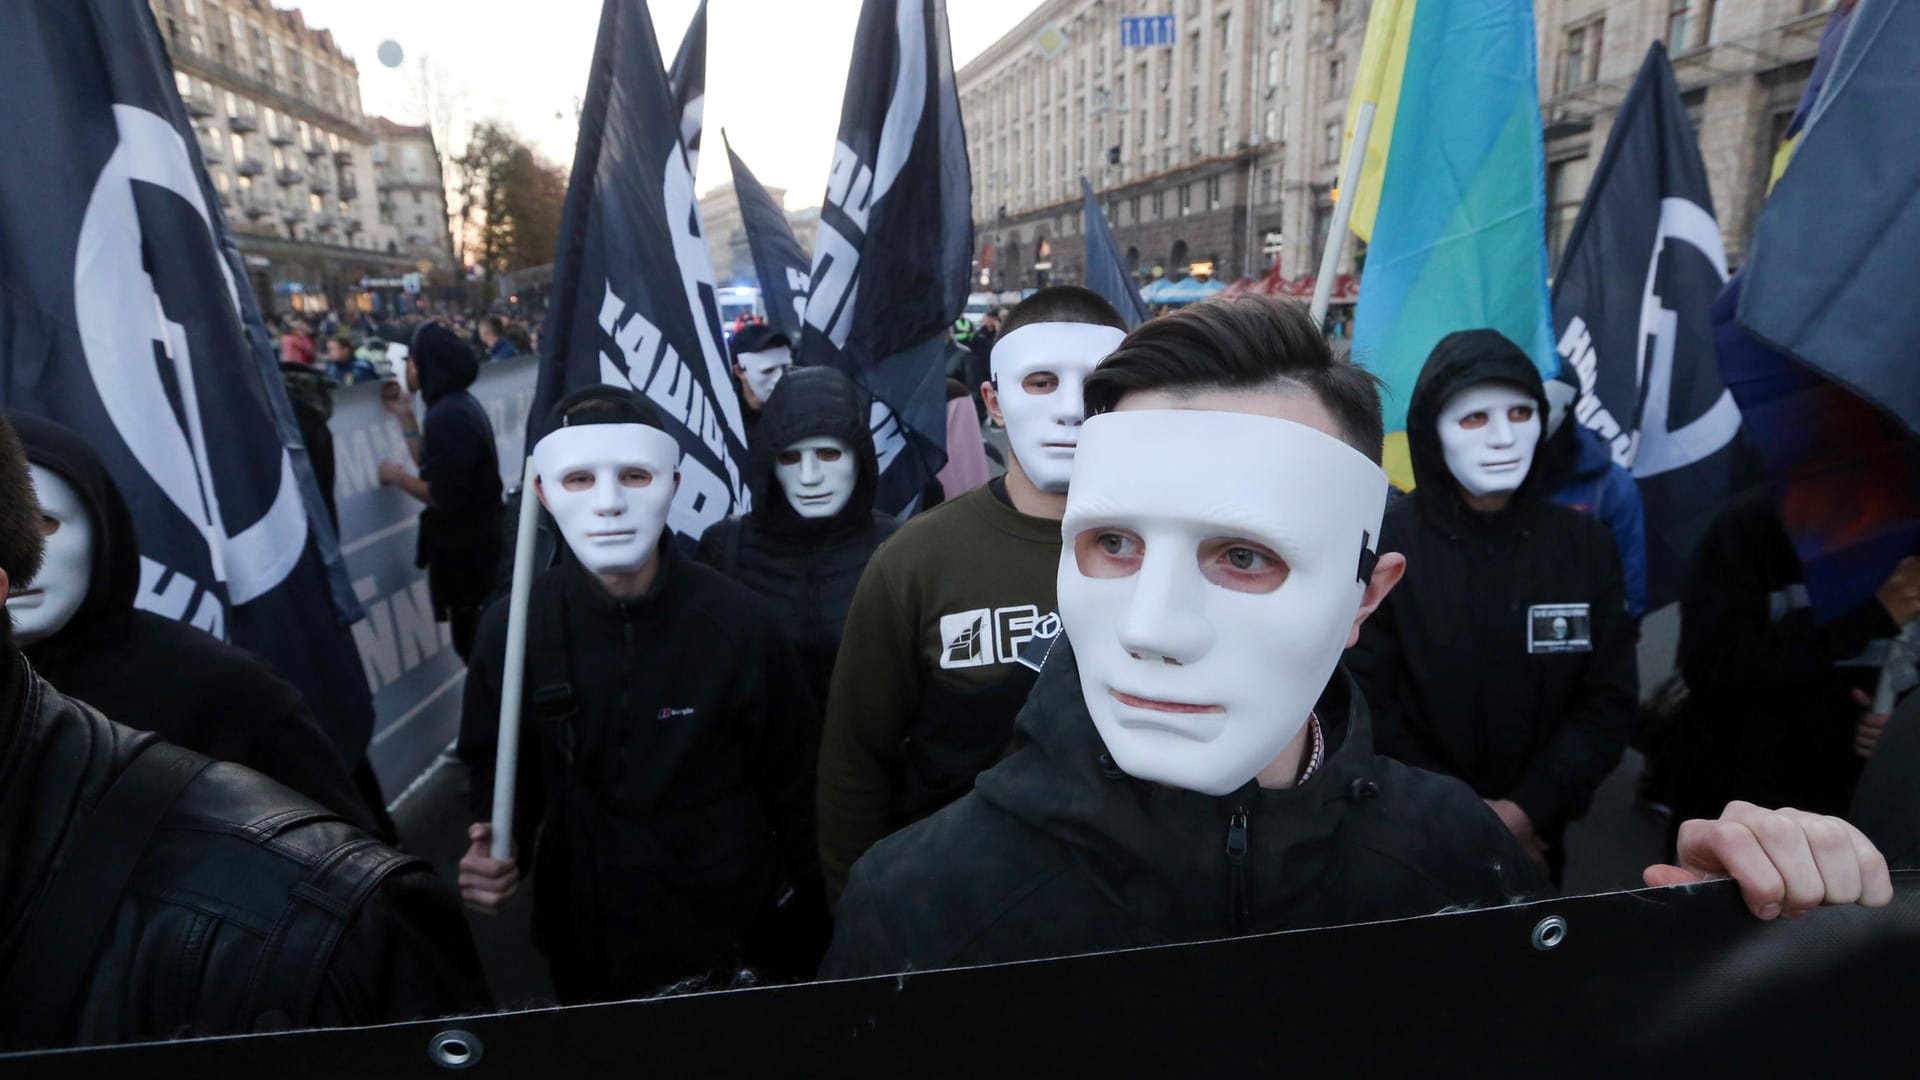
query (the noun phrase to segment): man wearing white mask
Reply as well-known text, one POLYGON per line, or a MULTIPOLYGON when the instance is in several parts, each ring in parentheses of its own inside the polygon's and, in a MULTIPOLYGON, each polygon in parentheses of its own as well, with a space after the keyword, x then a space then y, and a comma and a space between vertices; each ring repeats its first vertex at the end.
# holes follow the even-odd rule
POLYGON ((540 499, 555 519, 567 550, 560 564, 535 579, 530 600, 514 859, 489 858, 495 746, 508 611, 496 603, 482 621, 466 691, 460 756, 472 766, 470 848, 461 863, 460 886, 470 908, 498 912, 517 888, 522 856, 535 863, 533 928, 563 1003, 641 997, 677 980, 754 965, 777 977, 811 975, 782 967, 789 950, 777 936, 794 929, 779 909, 796 903, 818 913, 811 798, 818 719, 798 661, 760 597, 681 555, 664 525, 678 481, 679 447, 648 402, 630 391, 603 386, 576 391, 555 406, 554 427, 533 449, 540 499))
POLYGON ((992 348, 992 380, 981 387, 989 412, 1006 425, 1010 450, 1007 473, 911 520, 874 555, 853 598, 828 699, 821 752, 818 797, 822 869, 832 901, 854 861, 880 838, 965 794, 977 774, 1003 756, 1045 650, 1058 633, 1054 580, 1067 485, 1084 415, 1082 383, 1097 363, 1125 337, 1124 323, 1108 302, 1086 289, 1064 285, 1039 291, 1016 308, 992 348))
MULTIPOLYGON (((1139 327, 1086 383, 1089 412, 1064 519, 1058 593, 1068 641, 1054 648, 1020 720, 1021 748, 980 777, 971 795, 876 846, 854 867, 822 974, 839 977, 987 964, 1417 915, 1457 906, 1500 904, 1545 884, 1499 821, 1463 784, 1374 755, 1365 701, 1337 662, 1409 566, 1376 537, 1385 496, 1378 395, 1373 377, 1333 356, 1301 307, 1258 297, 1201 305, 1139 327)), ((1649 884, 1689 882, 1732 865, 1748 902, 1763 918, 1825 902, 1887 904, 1893 895, 1884 860, 1844 822, 1736 804, 1721 821, 1688 823, 1679 866, 1649 868, 1649 884)))
POLYGON ((793 345, 786 336, 765 323, 753 323, 743 327, 732 337, 729 346, 740 391, 749 450, 756 448, 760 438, 758 431, 764 407, 774 389, 793 368, 793 345))
POLYGON ((696 557, 765 598, 773 606, 783 632, 799 653, 817 704, 823 707, 851 600, 862 573, 877 547, 899 526, 894 518, 871 509, 879 470, 862 394, 846 376, 829 367, 797 369, 777 383, 764 408, 759 440, 749 464, 752 511, 712 525, 701 539, 696 557))
POLYGON ((1417 489, 1387 513, 1381 542, 1409 559, 1406 581, 1366 625, 1352 667, 1375 713, 1376 744, 1389 757, 1465 780, 1495 811, 1527 850, 1558 878, 1566 856, 1560 840, 1568 823, 1584 814, 1597 787, 1620 761, 1635 722, 1638 689, 1635 622, 1630 617, 1620 557, 1608 527, 1589 516, 1552 503, 1533 481, 1547 408, 1546 392, 1531 359, 1497 331, 1477 330, 1451 334, 1438 344, 1423 370, 1409 405, 1408 435, 1417 489))

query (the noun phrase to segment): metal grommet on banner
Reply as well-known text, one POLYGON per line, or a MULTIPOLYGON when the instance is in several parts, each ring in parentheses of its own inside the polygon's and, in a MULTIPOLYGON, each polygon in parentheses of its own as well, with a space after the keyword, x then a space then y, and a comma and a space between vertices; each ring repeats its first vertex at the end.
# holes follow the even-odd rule
POLYGON ((1568 929, 1566 919, 1556 915, 1541 919, 1533 928, 1531 940, 1534 948, 1541 951, 1549 951, 1558 947, 1565 939, 1568 929))
POLYGON ((456 1070, 468 1068, 478 1063, 483 1055, 483 1046, 479 1039, 471 1033, 463 1030, 447 1030, 438 1033, 430 1040, 428 1051, 430 1061, 443 1068, 456 1070))

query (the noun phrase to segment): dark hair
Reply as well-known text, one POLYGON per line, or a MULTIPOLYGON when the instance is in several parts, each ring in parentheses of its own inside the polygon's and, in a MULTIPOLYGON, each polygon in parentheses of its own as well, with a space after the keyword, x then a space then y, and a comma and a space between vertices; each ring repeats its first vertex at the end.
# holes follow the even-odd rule
POLYGON ((1127 327, 1125 321, 1110 303, 1096 293, 1080 286, 1062 285, 1041 289, 1018 304, 1002 324, 1000 331, 1002 338, 1025 325, 1040 323, 1081 323, 1110 326, 1125 331, 1127 327))
POLYGON ((486 315, 480 321, 480 326, 491 330, 498 336, 504 336, 505 323, 500 317, 493 315, 486 315))
POLYGON ((1156 390, 1188 395, 1210 390, 1292 389, 1311 393, 1327 409, 1343 433, 1345 441, 1379 464, 1384 439, 1378 377, 1348 361, 1336 359, 1304 306, 1296 302, 1262 295, 1205 301, 1142 324, 1088 376, 1083 391, 1088 416, 1113 411, 1127 395, 1156 390))
POLYGON ((31 581, 39 571, 44 552, 44 538, 41 531, 41 511, 32 482, 25 450, 12 424, 0 417, 0 570, 4 570, 14 588, 31 581))
POLYGON ((353 341, 349 335, 343 333, 335 335, 330 339, 330 343, 337 343, 341 345, 351 353, 354 348, 353 341))
POLYGON ((578 389, 566 395, 553 408, 550 414, 552 429, 599 424, 636 424, 663 429, 661 417, 653 405, 643 396, 635 391, 607 384, 599 384, 578 389))

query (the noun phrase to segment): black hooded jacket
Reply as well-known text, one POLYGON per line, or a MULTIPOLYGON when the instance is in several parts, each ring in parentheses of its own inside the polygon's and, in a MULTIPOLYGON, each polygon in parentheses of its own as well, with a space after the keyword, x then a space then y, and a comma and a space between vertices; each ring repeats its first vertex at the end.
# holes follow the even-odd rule
POLYGON ((1534 399, 1543 418, 1547 404, 1541 379, 1528 356, 1496 331, 1476 329, 1443 338, 1423 369, 1410 402, 1407 433, 1417 488, 1386 511, 1380 549, 1406 555, 1406 576, 1364 626, 1349 663, 1376 716, 1376 743, 1383 754, 1467 781, 1483 798, 1512 800, 1527 813, 1537 834, 1553 843, 1568 821, 1583 815, 1598 785, 1617 765, 1633 729, 1638 691, 1635 624, 1628 614, 1621 566, 1610 531, 1600 522, 1535 495, 1539 457, 1506 510, 1483 514, 1468 507, 1445 461, 1438 431, 1438 413, 1457 392, 1487 381, 1514 384, 1534 399))
POLYGON ((696 557, 764 596, 773 607, 781 629, 799 652, 817 703, 823 708, 849 607, 863 571, 877 546, 897 529, 898 521, 871 510, 879 468, 860 392, 847 377, 832 368, 795 368, 777 384, 764 409, 748 475, 754 504, 751 513, 710 526, 699 545, 696 557), (843 440, 853 447, 858 466, 856 489, 844 508, 830 519, 802 519, 793 509, 775 475, 777 453, 801 439, 824 436, 843 440))
POLYGON ((80 608, 59 632, 24 649, 39 673, 66 695, 85 701, 116 721, 213 758, 243 764, 324 805, 355 826, 391 841, 393 825, 382 809, 364 797, 296 689, 263 660, 190 626, 134 607, 140 583, 140 559, 132 519, 120 491, 94 452, 70 429, 36 416, 10 411, 8 418, 20 435, 30 461, 67 479, 87 504, 94 529, 89 590, 80 608))
POLYGON ((448 609, 478 607, 486 601, 499 555, 502 486, 494 433, 484 409, 467 390, 479 374, 479 360, 471 348, 443 325, 424 322, 414 336, 409 355, 417 367, 421 392, 426 405, 421 431, 420 476, 429 486, 433 502, 421 512, 416 565, 427 569, 436 616, 444 616, 448 609))
POLYGON ((1071 646, 1054 648, 1018 721, 1023 747, 977 779, 974 791, 930 817, 882 841, 856 863, 838 909, 836 934, 821 975, 836 978, 1009 962, 1422 915, 1449 908, 1501 905, 1545 886, 1498 819, 1462 784, 1375 755, 1369 738, 1367 708, 1344 673, 1337 671, 1316 708, 1329 746, 1324 765, 1295 788, 1267 790, 1253 782, 1222 798, 1130 778, 1114 765, 1087 711, 1071 646))

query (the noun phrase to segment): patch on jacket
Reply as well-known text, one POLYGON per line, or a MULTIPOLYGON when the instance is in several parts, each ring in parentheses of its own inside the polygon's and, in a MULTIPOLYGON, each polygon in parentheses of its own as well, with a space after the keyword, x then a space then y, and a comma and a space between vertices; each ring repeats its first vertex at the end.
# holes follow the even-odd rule
POLYGON ((1592 651, 1590 605, 1585 603, 1567 604, 1535 605, 1528 609, 1528 654, 1580 653, 1592 651))
POLYGON ((963 669, 1022 661, 1023 650, 1036 640, 1050 640, 1058 636, 1060 628, 1059 618, 1051 613, 1043 614, 1036 605, 1027 604, 998 608, 983 608, 943 615, 938 625, 942 646, 940 666, 943 670, 963 669))

